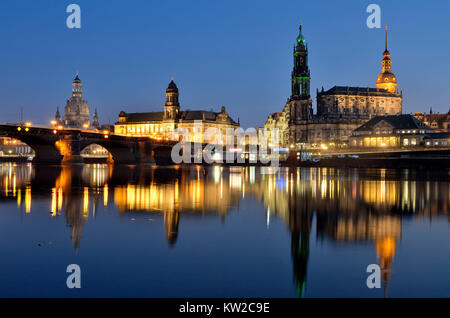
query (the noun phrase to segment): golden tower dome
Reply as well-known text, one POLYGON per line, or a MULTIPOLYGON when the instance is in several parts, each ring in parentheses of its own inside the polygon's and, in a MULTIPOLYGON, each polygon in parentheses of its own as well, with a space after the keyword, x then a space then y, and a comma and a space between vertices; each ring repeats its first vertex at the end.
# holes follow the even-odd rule
POLYGON ((392 62, 390 58, 390 53, 388 49, 387 24, 386 26, 385 51, 383 52, 382 69, 382 73, 378 75, 376 83, 377 88, 386 90, 395 94, 397 85, 398 85, 396 76, 392 72, 392 62))

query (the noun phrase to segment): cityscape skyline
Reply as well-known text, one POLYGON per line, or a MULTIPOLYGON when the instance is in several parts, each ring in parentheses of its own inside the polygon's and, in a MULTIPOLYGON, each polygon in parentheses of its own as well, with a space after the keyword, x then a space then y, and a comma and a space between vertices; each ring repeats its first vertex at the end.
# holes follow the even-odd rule
MULTIPOLYGON (((376 76, 380 71, 380 57, 384 47, 384 29, 368 29, 365 24, 367 3, 341 6, 330 2, 322 8, 309 4, 282 3, 275 11, 272 4, 262 3, 252 17, 247 16, 253 6, 248 3, 241 5, 242 10, 236 12, 231 4, 209 6, 202 2, 202 10, 197 11, 199 3, 192 4, 191 8, 180 2, 168 15, 165 3, 157 6, 141 2, 135 7, 122 7, 119 2, 111 1, 106 6, 79 1, 82 12, 82 27, 79 31, 65 28, 65 3, 42 10, 46 5, 29 3, 26 7, 9 2, 0 4, 1 11, 9 13, 1 18, 1 35, 9 45, 0 55, 4 62, 5 75, 1 80, 3 121, 18 122, 22 107, 25 120, 48 125, 57 107, 62 108, 69 95, 70 83, 78 71, 85 84, 85 95, 91 108, 99 110, 100 122, 114 124, 121 109, 133 111, 156 111, 164 104, 164 97, 161 93, 170 78, 174 77, 182 92, 180 99, 185 108, 219 109, 224 104, 230 114, 240 121, 243 127, 262 126, 268 114, 278 110, 289 95, 290 50, 299 20, 304 26, 304 33, 310 47, 311 93, 322 87, 329 89, 335 85, 375 87, 376 76), (338 19, 342 31, 337 38, 330 30, 336 31, 334 24, 338 19), (333 13, 325 24, 317 16, 333 13), (34 6, 40 6, 39 15, 32 14, 34 6), (42 41, 48 42, 49 46, 42 46, 42 41), (271 45, 264 46, 265 41, 270 41, 271 45), (33 44, 38 46, 39 50, 33 49, 33 44), (260 108, 256 117, 254 110, 260 108), (158 10, 144 10, 151 7, 158 10), (265 47, 261 51, 258 44, 265 47)), ((419 8, 419 1, 408 2, 408 8, 379 0, 382 11, 382 24, 389 24, 390 49, 400 89, 404 92, 403 113, 429 110, 431 104, 434 112, 448 113, 448 105, 445 90, 445 76, 450 66, 444 63, 445 42, 436 42, 440 32, 431 31, 440 23, 448 23, 440 13, 448 3, 441 2, 442 10, 434 10, 432 18, 419 8), (418 28, 411 29, 419 15, 423 19, 418 28), (417 58, 422 58, 423 66, 418 74, 417 58), (417 50, 417 43, 423 45, 423 50, 417 50)))

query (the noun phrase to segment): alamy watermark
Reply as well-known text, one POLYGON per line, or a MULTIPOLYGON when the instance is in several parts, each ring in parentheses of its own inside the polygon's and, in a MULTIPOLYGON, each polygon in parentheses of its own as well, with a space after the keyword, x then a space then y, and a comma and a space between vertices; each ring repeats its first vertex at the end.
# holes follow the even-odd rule
POLYGON ((371 274, 367 277, 366 282, 366 286, 370 289, 377 288, 381 288, 381 269, 379 265, 377 264, 369 264, 367 267, 366 272, 371 274))
POLYGON ((67 6, 66 11, 68 13, 72 13, 67 17, 66 22, 66 24, 67 28, 72 29, 76 28, 79 29, 81 28, 81 9, 79 5, 77 4, 71 4, 67 6))
POLYGON ((192 129, 182 128, 176 128, 172 133, 171 139, 180 141, 172 148, 171 155, 171 159, 175 164, 186 163, 191 163, 198 164, 205 163, 210 164, 214 163, 241 164, 261 164, 263 168, 261 172, 267 174, 274 173, 278 170, 280 158, 279 157, 279 129, 271 129, 257 130, 254 128, 249 128, 245 130, 242 128, 227 128, 223 130, 215 127, 210 127, 204 128, 202 121, 194 121, 194 125, 192 129))
POLYGON ((381 28, 381 7, 377 4, 371 4, 367 7, 366 12, 371 14, 367 17, 366 23, 367 27, 371 29, 376 28, 381 28))
POLYGON ((67 277, 66 284, 69 289, 72 289, 77 288, 77 289, 81 288, 81 269, 79 265, 75 264, 71 264, 67 266, 66 271, 66 272, 71 274, 67 277))

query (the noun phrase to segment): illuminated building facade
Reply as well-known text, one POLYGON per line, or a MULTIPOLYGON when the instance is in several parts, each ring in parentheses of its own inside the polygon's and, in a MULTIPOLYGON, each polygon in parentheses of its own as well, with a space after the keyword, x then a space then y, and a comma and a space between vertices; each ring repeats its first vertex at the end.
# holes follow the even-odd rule
POLYGON ((267 135, 269 147, 273 145, 278 142, 279 145, 284 147, 289 144, 289 119, 290 121, 289 107, 285 106, 282 112, 274 113, 269 116, 264 126, 267 135), (277 128, 278 132, 278 136, 277 139, 272 135, 277 128))
POLYGON ((205 130, 209 128, 214 128, 218 129, 222 132, 224 143, 227 129, 235 129, 240 127, 239 123, 234 121, 228 114, 223 105, 220 112, 197 110, 181 110, 179 100, 179 91, 172 79, 166 90, 166 99, 163 112, 132 113, 120 112, 118 122, 114 125, 114 130, 116 134, 128 136, 143 136, 155 138, 155 139, 178 140, 180 136, 175 133, 176 129, 180 130, 186 129, 189 133, 192 142, 209 142, 204 135, 205 130))
POLYGON ((419 146, 424 145, 424 138, 434 134, 434 130, 429 127, 411 115, 391 115, 389 116, 376 116, 360 127, 354 130, 350 142, 350 146, 355 147, 401 147, 419 146))
POLYGON ((358 118, 367 119, 379 115, 392 115, 401 114, 402 110, 402 95, 389 92, 383 89, 374 88, 352 87, 335 86, 327 91, 317 92, 317 116, 327 118, 358 118))
POLYGON ((270 114, 263 128, 267 129, 280 127, 280 134, 281 146, 293 148, 297 148, 306 144, 317 144, 324 143, 347 144, 353 131, 374 116, 381 115, 391 115, 402 114, 402 93, 396 90, 397 80, 391 71, 390 53, 387 49, 387 32, 386 36, 386 47, 382 63, 383 73, 382 83, 377 80, 377 88, 335 86, 328 90, 317 91, 317 113, 313 114, 312 102, 310 91, 310 71, 308 65, 308 58, 309 52, 300 24, 300 30, 294 50, 294 64, 291 79, 291 95, 281 113, 270 114), (285 124, 286 119, 288 123, 288 129, 285 124), (283 138, 288 134, 290 138, 283 138))

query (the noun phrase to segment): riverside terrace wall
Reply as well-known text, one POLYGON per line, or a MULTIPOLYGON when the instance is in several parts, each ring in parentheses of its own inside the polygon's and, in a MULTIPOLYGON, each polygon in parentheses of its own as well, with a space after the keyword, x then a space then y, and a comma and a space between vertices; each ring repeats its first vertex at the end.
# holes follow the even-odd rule
POLYGON ((422 149, 424 150, 401 151, 377 152, 361 152, 332 154, 333 157, 329 158, 322 156, 319 162, 305 162, 287 161, 281 165, 292 166, 334 167, 363 168, 394 168, 401 169, 405 168, 426 169, 441 169, 445 170, 450 169, 450 149, 422 149), (349 157, 349 155, 357 155, 357 158, 349 157), (338 155, 344 155, 344 158, 339 158, 338 155))
MULTIPOLYGON (((281 166, 319 167, 367 168, 394 168, 401 169, 405 168, 428 169, 440 169, 444 171, 450 169, 450 149, 426 149, 428 150, 405 151, 373 152, 372 153, 364 152, 346 153, 344 158, 336 157, 341 154, 333 154, 332 158, 322 157, 319 162, 307 161, 298 161, 294 160, 288 161, 280 161, 281 166), (357 155, 358 158, 347 157, 350 155, 357 155)), ((0 157, 0 162, 29 162, 26 157, 0 157)), ((85 163, 107 163, 106 158, 84 158, 85 163)), ((233 163, 227 164, 225 163, 221 165, 238 166, 247 166, 256 164, 243 163, 239 164, 233 163)))

